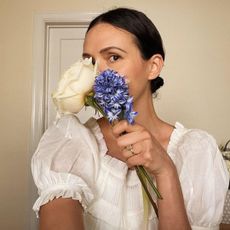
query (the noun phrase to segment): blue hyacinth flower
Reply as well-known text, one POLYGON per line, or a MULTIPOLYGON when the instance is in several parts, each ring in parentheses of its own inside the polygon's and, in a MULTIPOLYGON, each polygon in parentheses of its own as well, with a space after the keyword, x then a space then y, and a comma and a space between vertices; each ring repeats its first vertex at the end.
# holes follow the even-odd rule
POLYGON ((98 104, 104 112, 110 123, 114 122, 116 120, 126 119, 130 124, 134 124, 134 118, 137 114, 137 112, 133 111, 133 97, 129 96, 128 87, 124 77, 120 75, 115 71, 109 69, 104 71, 99 75, 97 77, 95 81, 94 88, 94 98, 98 104))

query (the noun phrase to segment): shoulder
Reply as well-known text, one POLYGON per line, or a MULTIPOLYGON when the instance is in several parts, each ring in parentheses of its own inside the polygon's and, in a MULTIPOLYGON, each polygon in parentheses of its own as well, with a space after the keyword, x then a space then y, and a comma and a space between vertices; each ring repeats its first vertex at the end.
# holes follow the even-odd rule
POLYGON ((75 143, 75 141, 88 142, 90 139, 90 142, 94 142, 95 136, 94 132, 96 132, 93 127, 97 124, 95 119, 91 119, 88 121, 88 125, 84 124, 82 124, 79 120, 77 116, 70 114, 69 115, 65 115, 56 120, 45 132, 42 138, 41 137, 41 141, 44 139, 51 139, 56 137, 57 139, 61 138, 62 139, 68 139, 75 143))
POLYGON ((172 134, 168 150, 170 156, 174 162, 176 166, 179 171, 183 168, 191 169, 192 171, 196 168, 203 168, 204 171, 209 166, 214 168, 214 165, 219 165, 220 168, 224 168, 223 161, 222 157, 215 139, 212 135, 205 131, 200 129, 188 129, 179 123, 176 123, 176 127, 172 134), (207 167, 203 167, 206 165, 207 167))
POLYGON ((82 140, 88 137, 91 137, 93 140, 94 132, 93 127, 96 122, 96 120, 91 118, 89 122, 91 125, 82 124, 77 117, 78 116, 73 115, 69 114, 71 115, 67 115, 63 116, 54 123, 53 127, 49 128, 52 129, 56 129, 66 137, 69 138, 73 138, 73 139, 77 138, 77 139, 81 138, 82 140))
POLYGON ((204 155, 208 153, 209 154, 215 155, 218 151, 218 147, 216 141, 212 135, 205 131, 200 129, 188 129, 184 127, 184 126, 177 122, 176 125, 176 129, 175 129, 173 134, 172 135, 172 141, 174 145, 174 149, 175 147, 179 152, 183 152, 183 154, 190 154, 191 152, 194 154, 200 154, 204 155))
POLYGON ((45 131, 32 158, 32 163, 37 166, 42 165, 46 167, 55 171, 59 171, 66 172, 75 165, 80 162, 86 165, 85 161, 93 167, 98 161, 99 150, 98 143, 94 134, 92 130, 84 125, 80 123, 77 117, 73 115, 65 115, 59 119, 45 131))

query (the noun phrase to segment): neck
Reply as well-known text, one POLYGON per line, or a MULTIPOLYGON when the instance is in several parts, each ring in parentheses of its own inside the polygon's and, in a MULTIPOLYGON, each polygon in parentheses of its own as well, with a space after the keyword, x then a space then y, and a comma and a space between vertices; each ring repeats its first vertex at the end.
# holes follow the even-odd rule
POLYGON ((134 107, 134 111, 138 111, 138 115, 135 118, 135 122, 145 127, 161 144, 166 150, 170 136, 173 129, 173 126, 172 126, 165 122, 160 119, 156 114, 153 102, 152 97, 146 97, 150 99, 145 101, 145 103, 136 101, 135 100, 134 107))
POLYGON ((158 117, 155 111, 154 105, 152 99, 152 97, 148 96, 143 100, 139 101, 138 99, 134 101, 134 106, 133 110, 138 112, 138 114, 135 118, 135 122, 145 127, 147 130, 151 132, 155 130, 159 125, 160 122, 161 124, 161 120, 158 117))

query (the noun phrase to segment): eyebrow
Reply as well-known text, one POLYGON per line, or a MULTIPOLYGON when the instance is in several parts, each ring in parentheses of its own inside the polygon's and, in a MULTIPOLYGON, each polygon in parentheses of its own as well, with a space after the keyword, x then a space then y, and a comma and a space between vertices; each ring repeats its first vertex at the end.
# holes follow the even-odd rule
MULTIPOLYGON (((104 48, 100 50, 100 53, 104 53, 112 49, 116 49, 124 53, 128 53, 126 51, 118 47, 114 46, 111 46, 104 48)), ((85 52, 85 53, 82 54, 82 57, 90 57, 93 55, 89 55, 91 54, 85 52)))
POLYGON ((100 50, 100 53, 108 52, 107 51, 112 49, 116 49, 122 52, 127 53, 126 51, 118 47, 114 46, 109 46, 111 47, 102 48, 104 49, 100 50))

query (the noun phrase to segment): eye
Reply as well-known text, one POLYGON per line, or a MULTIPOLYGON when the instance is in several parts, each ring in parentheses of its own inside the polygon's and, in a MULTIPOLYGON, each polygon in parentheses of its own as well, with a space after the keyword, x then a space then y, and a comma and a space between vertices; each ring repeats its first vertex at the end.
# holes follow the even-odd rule
POLYGON ((112 63, 115 62, 120 59, 120 56, 118 55, 112 55, 109 57, 109 61, 112 63))

